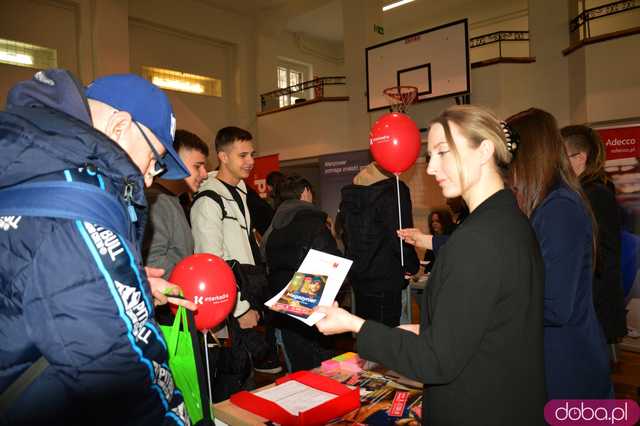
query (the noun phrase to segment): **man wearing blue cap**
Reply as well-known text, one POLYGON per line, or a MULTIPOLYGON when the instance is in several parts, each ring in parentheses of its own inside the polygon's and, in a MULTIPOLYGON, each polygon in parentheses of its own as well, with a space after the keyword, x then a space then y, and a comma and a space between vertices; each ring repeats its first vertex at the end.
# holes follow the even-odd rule
MULTIPOLYGON (((176 388, 167 364, 167 346, 153 317, 153 303, 167 303, 167 294, 176 294, 177 288, 161 278, 163 269, 143 269, 139 250, 146 217, 146 203, 143 191, 158 174, 167 179, 183 179, 189 173, 172 146, 175 121, 167 96, 151 83, 133 74, 115 75, 97 79, 85 90, 70 73, 62 70, 39 71, 32 80, 19 83, 9 93, 6 110, 0 113, 0 250, 0 424, 85 424, 134 425, 189 424, 181 393, 176 388)), ((194 309, 193 303, 168 297, 172 301, 194 309)))

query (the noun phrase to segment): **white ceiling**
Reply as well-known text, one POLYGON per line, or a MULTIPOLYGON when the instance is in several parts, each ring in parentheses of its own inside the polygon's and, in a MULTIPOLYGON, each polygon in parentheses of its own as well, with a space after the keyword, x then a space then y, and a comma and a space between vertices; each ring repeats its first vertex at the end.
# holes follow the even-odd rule
MULTIPOLYGON (((333 42, 342 42, 344 36, 342 0, 199 0, 220 9, 254 17, 257 19, 278 16, 286 30, 333 42)), ((527 0, 417 0, 413 2, 383 13, 380 24, 384 26, 386 34, 406 33, 409 27, 424 28, 464 17, 474 17, 469 24, 473 27, 474 22, 494 16, 498 16, 519 9, 527 9, 527 0)), ((384 0, 379 4, 387 4, 394 0, 384 0)))
POLYGON ((334 42, 342 42, 344 36, 343 25, 343 21, 342 4, 341 0, 333 0, 327 4, 294 17, 289 20, 287 24, 288 31, 303 33, 318 38, 334 42))
POLYGON ((288 0, 198 0, 217 8, 245 15, 256 15, 267 10, 276 8, 286 4, 288 0))

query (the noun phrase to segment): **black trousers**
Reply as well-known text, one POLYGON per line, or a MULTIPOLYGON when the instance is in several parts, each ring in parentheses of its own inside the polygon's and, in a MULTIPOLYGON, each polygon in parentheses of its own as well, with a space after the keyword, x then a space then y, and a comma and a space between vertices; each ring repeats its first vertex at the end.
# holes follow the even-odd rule
POLYGON ((303 370, 310 370, 321 365, 322 361, 332 358, 337 354, 334 348, 334 338, 331 336, 324 336, 318 331, 316 327, 310 327, 296 319, 283 316, 278 323, 281 330, 283 342, 287 356, 291 364, 291 368, 292 372, 303 370))
POLYGON ((400 286, 397 291, 391 291, 369 292, 364 291, 354 288, 355 296, 355 305, 356 315, 364 319, 370 319, 382 323, 391 327, 399 326, 402 306, 401 291, 400 286))

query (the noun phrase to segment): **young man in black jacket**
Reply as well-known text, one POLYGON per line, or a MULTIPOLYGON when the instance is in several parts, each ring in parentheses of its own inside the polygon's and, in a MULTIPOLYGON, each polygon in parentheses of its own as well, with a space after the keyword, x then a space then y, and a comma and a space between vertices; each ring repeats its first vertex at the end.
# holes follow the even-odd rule
MULTIPOLYGON (((401 262, 400 241, 395 233, 399 226, 397 193, 395 179, 383 173, 375 163, 371 163, 354 178, 354 184, 343 188, 340 210, 344 223, 344 239, 346 256, 354 261, 350 275, 351 281, 355 294, 355 304, 356 314, 362 318, 376 320, 392 327, 399 325, 402 306, 402 290, 406 287, 405 274, 416 274, 419 268, 419 261, 414 247, 403 242, 404 267, 401 262)), ((403 228, 413 228, 412 209, 409 189, 405 183, 400 181, 400 198, 403 228)))
MULTIPOLYGON (((340 255, 336 242, 327 224, 327 214, 314 205, 311 185, 306 179, 294 176, 285 179, 278 187, 282 202, 277 209, 271 224, 263 238, 262 247, 269 271, 270 296, 274 295, 287 285, 311 248, 335 255, 340 255)), ((274 325, 281 330, 286 356, 290 364, 291 371, 306 370, 319 366, 320 362, 335 355, 331 349, 330 339, 320 334, 314 327, 310 327, 295 319, 279 313, 275 313, 274 325)))

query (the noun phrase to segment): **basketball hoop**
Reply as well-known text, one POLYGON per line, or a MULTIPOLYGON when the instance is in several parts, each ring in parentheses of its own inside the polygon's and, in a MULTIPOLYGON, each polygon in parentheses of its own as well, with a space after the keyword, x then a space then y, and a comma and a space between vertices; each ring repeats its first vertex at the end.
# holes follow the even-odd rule
POLYGON ((418 91, 417 87, 411 86, 395 86, 384 89, 383 92, 389 104, 389 106, 392 112, 397 112, 406 113, 409 105, 417 102, 418 95, 418 91))

